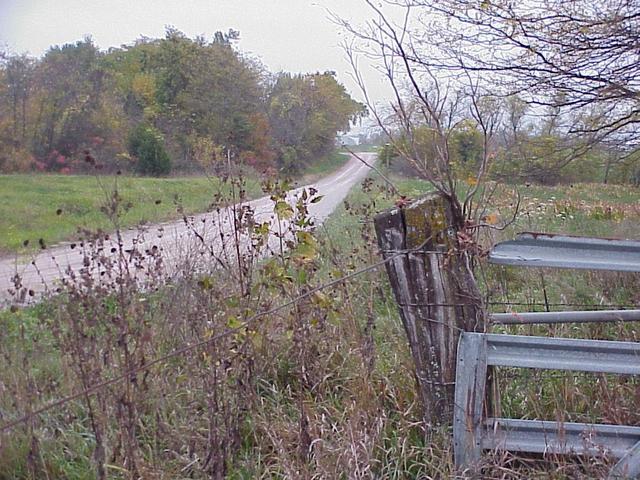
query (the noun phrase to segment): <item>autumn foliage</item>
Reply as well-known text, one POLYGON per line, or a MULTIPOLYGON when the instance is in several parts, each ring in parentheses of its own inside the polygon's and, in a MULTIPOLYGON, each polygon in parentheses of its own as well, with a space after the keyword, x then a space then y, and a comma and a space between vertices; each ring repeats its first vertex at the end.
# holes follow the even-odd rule
POLYGON ((168 173, 171 168, 181 171, 197 171, 216 160, 242 162, 260 172, 271 172, 284 169, 293 174, 332 148, 337 131, 349 129, 349 121, 364 113, 364 107, 349 97, 332 72, 299 75, 271 74, 256 60, 247 58, 235 49, 238 32, 216 33, 210 41, 200 37, 192 39, 169 27, 163 39, 143 38, 128 46, 101 52, 89 38, 74 44, 51 47, 42 58, 5 54, 0 57, 0 173, 22 171, 76 173, 87 171, 84 152, 89 149, 97 164, 108 170, 130 170, 153 175, 168 173), (149 156, 141 155, 131 148, 131 139, 145 131, 153 132, 154 167, 149 166, 149 156))

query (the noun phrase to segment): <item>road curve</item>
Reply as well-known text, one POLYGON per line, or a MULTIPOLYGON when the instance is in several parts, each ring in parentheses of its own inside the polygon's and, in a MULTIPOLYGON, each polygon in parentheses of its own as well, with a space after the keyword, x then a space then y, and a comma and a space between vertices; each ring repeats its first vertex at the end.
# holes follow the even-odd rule
MULTIPOLYGON (((165 268, 170 272, 180 268, 187 259, 194 258, 194 248, 202 249, 203 245, 222 244, 220 231, 230 231, 234 220, 233 205, 222 210, 190 216, 187 222, 180 220, 121 232, 120 241, 125 250, 155 248, 161 251, 165 268)), ((86 255, 79 247, 70 242, 51 247, 29 256, 0 258, 0 307, 9 303, 28 302, 47 290, 54 288, 61 277, 71 273, 78 274, 84 265, 86 255), (20 277, 24 292, 30 293, 18 299, 12 291, 16 274, 20 277)), ((341 169, 313 184, 297 188, 288 193, 288 197, 291 201, 305 188, 314 187, 323 200, 309 206, 309 214, 314 218, 316 226, 321 224, 345 198, 351 188, 369 173, 369 167, 353 155, 341 169)), ((278 232, 273 213, 273 203, 269 197, 263 197, 243 204, 252 208, 254 219, 258 222, 270 222, 272 232, 278 232)), ((116 238, 111 238, 102 245, 101 255, 118 255, 122 250, 116 238)), ((361 153, 360 157, 368 163, 376 162, 375 153, 361 153)), ((218 249, 225 249, 220 245, 218 249)))

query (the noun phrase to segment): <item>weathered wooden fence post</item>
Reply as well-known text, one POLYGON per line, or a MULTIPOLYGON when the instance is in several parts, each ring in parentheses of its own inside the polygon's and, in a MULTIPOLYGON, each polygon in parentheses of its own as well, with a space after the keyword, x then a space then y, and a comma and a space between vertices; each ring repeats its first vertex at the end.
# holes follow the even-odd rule
POLYGON ((385 265, 408 339, 415 366, 417 386, 424 409, 424 419, 428 426, 451 425, 453 413, 457 342, 461 331, 484 331, 484 317, 481 299, 469 263, 469 253, 460 249, 457 233, 462 221, 448 198, 438 194, 433 194, 416 201, 403 208, 396 208, 379 214, 375 219, 375 227, 379 245, 384 258, 394 257, 385 265))

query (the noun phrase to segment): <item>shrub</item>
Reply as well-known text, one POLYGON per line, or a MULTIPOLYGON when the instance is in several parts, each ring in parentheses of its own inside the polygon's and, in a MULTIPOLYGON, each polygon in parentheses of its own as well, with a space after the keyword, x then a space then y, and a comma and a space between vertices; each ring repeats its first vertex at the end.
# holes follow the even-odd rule
POLYGON ((27 172, 33 167, 36 161, 32 154, 26 149, 21 147, 5 148, 0 145, 0 173, 10 173, 27 172))
POLYGON ((155 176, 166 175, 171 171, 171 162, 169 156, 164 147, 162 134, 158 130, 151 126, 143 124, 139 124, 130 134, 128 140, 128 145, 129 153, 137 158, 137 171, 142 174, 155 176))
POLYGON ((295 147, 291 146, 285 146, 282 150, 280 158, 280 170, 285 174, 292 174, 300 170, 299 160, 299 155, 295 147))

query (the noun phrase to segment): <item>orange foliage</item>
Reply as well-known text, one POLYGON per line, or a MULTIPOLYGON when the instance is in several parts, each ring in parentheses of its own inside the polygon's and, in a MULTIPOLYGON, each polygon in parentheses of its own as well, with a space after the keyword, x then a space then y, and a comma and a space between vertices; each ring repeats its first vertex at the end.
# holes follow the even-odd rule
POLYGON ((249 120, 253 128, 251 133, 249 142, 252 148, 250 151, 245 151, 241 153, 241 158, 245 163, 262 172, 266 172, 275 168, 275 161, 276 155, 271 145, 271 140, 269 124, 267 117, 262 113, 255 113, 250 115, 249 120))

